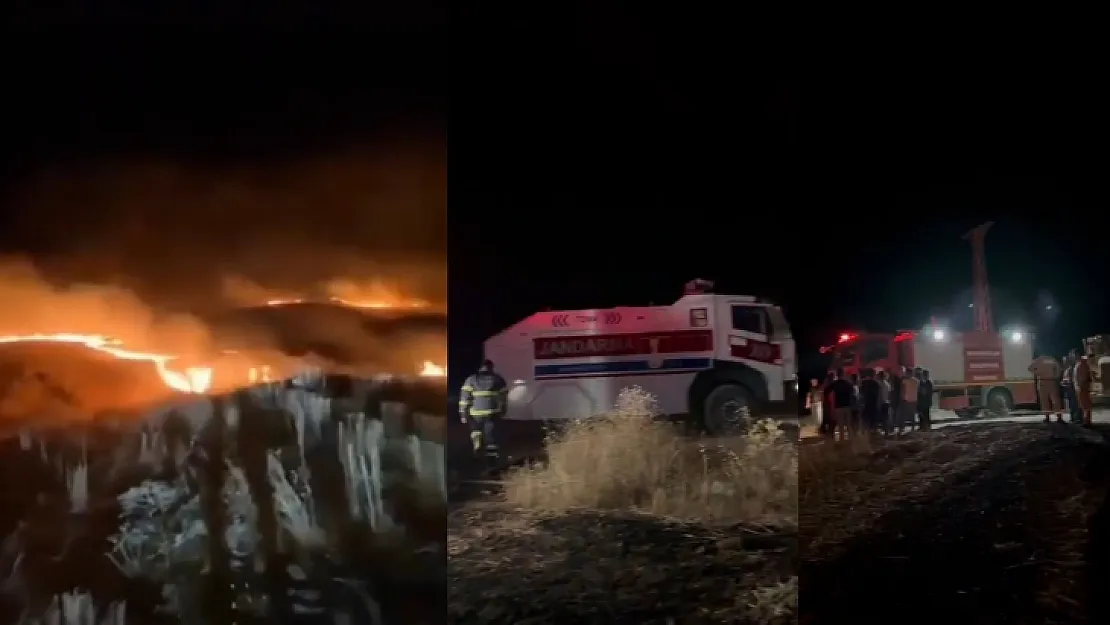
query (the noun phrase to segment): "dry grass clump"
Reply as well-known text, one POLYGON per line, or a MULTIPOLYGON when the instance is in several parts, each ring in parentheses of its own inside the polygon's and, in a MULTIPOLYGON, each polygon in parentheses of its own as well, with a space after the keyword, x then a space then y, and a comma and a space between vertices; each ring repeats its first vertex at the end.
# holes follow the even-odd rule
POLYGON ((659 411, 654 397, 637 387, 623 390, 614 411, 571 423, 566 430, 548 440, 546 463, 513 471, 504 481, 507 501, 522 508, 555 513, 585 508, 635 511, 666 517, 714 523, 753 523, 792 526, 797 522, 798 457, 797 446, 786 439, 772 420, 754 422, 747 436, 713 440, 694 440, 657 418, 659 411))
POLYGON ((783 618, 797 613, 798 603, 798 576, 792 576, 786 580, 778 583, 758 588, 747 594, 745 612, 753 622, 762 623, 777 623, 783 618))

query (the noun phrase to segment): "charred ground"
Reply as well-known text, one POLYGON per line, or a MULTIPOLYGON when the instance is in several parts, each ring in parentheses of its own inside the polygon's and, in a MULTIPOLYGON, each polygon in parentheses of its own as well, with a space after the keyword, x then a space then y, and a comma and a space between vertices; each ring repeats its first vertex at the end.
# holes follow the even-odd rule
MULTIPOLYGON (((671 437, 665 424, 655 429, 649 419, 618 420, 607 425, 603 415, 599 427, 568 428, 544 448, 542 427, 511 424, 501 439, 526 460, 539 459, 545 466, 533 470, 521 469, 491 479, 461 472, 449 477, 452 502, 448 520, 449 616, 457 623, 548 623, 560 621, 670 623, 793 623, 797 603, 796 550, 796 447, 790 442, 770 438, 756 447, 730 441, 690 441, 671 437), (723 507, 704 494, 715 481, 729 491, 720 495, 723 507), (690 450, 692 463, 670 462, 690 450), (656 446, 673 446, 674 455, 658 454, 656 446), (667 465, 642 463, 653 458, 666 458, 667 465)), ((462 464, 453 460, 465 455, 465 433, 458 429, 449 451, 453 470, 462 464)))
POLYGON ((838 622, 849 616, 858 622, 937 623, 1106 623, 1108 605, 1098 580, 1110 579, 1110 501, 1106 497, 1110 484, 1110 430, 1085 431, 1067 425, 1021 425, 1010 423, 946 428, 894 442, 803 446, 800 467, 800 623, 809 624, 838 622))

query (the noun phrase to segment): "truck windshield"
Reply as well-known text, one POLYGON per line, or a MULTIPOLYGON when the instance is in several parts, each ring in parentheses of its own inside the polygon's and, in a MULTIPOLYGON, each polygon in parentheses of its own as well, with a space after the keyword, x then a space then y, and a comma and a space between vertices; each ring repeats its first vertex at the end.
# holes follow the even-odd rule
POLYGON ((833 362, 833 368, 850 367, 856 366, 857 354, 855 347, 844 347, 834 351, 833 362))
POLYGON ((780 308, 776 306, 768 306, 767 311, 770 322, 770 335, 772 339, 788 339, 793 338, 785 316, 780 308))

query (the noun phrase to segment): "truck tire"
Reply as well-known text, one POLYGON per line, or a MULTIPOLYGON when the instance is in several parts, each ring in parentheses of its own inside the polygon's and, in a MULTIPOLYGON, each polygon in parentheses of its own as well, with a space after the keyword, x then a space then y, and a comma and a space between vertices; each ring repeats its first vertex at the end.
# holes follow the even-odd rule
POLYGON ((1014 409, 1014 401, 1011 393, 1005 388, 994 388, 989 391, 987 395, 986 406, 987 412, 992 415, 1004 416, 1014 409))
POLYGON ((703 405, 702 424, 709 435, 720 436, 742 433, 748 426, 747 420, 755 406, 754 397, 746 387, 738 384, 722 384, 712 389, 706 397, 703 405))

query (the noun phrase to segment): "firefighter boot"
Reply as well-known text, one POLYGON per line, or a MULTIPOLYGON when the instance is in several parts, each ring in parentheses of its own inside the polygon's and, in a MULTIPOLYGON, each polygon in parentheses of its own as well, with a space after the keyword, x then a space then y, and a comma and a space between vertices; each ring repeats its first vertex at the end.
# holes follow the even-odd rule
POLYGON ((472 453, 476 458, 480 456, 484 447, 483 434, 480 430, 475 429, 470 432, 470 437, 472 448, 472 453))
POLYGON ((485 446, 484 453, 484 459, 487 470, 492 473, 499 471, 501 467, 499 451, 498 446, 490 444, 485 446))
POLYGON ((484 419, 483 428, 483 442, 485 461, 487 466, 491 471, 495 471, 499 469, 501 460, 498 446, 494 435, 495 429, 495 422, 493 418, 484 419))

